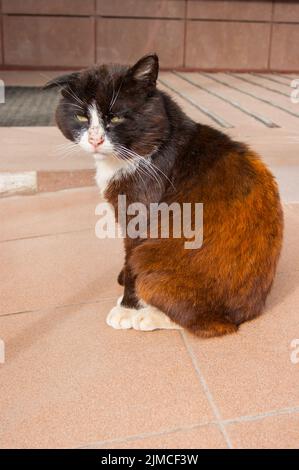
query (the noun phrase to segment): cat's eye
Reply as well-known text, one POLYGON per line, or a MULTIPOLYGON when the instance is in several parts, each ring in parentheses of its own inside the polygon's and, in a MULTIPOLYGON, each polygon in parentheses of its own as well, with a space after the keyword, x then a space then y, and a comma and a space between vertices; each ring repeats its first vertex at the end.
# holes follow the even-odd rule
POLYGON ((113 116, 110 121, 113 124, 117 124, 124 121, 124 117, 117 116, 113 116))
POLYGON ((88 120, 88 118, 82 115, 76 115, 76 119, 80 122, 87 122, 88 120))

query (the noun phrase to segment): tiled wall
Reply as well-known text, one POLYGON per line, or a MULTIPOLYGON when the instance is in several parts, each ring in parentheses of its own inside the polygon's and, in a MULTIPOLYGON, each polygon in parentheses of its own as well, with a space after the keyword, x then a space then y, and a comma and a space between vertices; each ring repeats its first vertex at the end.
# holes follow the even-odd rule
POLYGON ((145 53, 155 51, 159 54, 162 68, 193 68, 215 70, 227 69, 244 70, 248 69, 265 70, 299 71, 299 2, 278 0, 117 0, 0 0, 0 68, 67 68, 80 67, 108 61, 131 63, 145 53))

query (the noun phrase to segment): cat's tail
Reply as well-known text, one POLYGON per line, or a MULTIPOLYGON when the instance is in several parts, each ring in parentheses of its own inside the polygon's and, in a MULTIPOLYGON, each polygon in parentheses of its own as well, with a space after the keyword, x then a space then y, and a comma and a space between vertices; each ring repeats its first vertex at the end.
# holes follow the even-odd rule
POLYGON ((213 310, 206 305, 205 302, 193 302, 189 299, 182 299, 182 292, 175 294, 171 288, 167 290, 162 288, 162 284, 158 278, 158 272, 145 275, 137 276, 136 285, 136 293, 139 299, 147 304, 155 307, 165 314, 175 323, 183 328, 188 330, 197 336, 204 338, 208 338, 213 337, 236 333, 239 325, 233 322, 225 309, 218 308, 217 310, 213 310))
POLYGON ((224 320, 217 321, 210 321, 208 324, 200 325, 200 321, 195 327, 189 328, 192 333, 200 337, 207 338, 226 335, 236 333, 238 330, 238 326, 228 321, 224 320))

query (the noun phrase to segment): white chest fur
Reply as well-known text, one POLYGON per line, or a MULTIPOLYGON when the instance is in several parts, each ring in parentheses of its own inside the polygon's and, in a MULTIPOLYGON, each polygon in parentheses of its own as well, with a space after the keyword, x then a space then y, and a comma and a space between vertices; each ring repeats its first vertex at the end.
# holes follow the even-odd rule
POLYGON ((101 191, 102 195, 104 193, 108 185, 112 178, 120 178, 124 176, 131 168, 127 162, 117 159, 112 156, 107 156, 102 159, 98 155, 95 159, 96 167, 96 182, 101 191))

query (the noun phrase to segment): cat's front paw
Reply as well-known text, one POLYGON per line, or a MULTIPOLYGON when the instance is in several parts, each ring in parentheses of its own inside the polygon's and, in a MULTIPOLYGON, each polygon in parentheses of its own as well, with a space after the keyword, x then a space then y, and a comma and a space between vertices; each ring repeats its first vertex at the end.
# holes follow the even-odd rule
POLYGON ((137 310, 124 307, 118 304, 119 305, 117 305, 111 309, 106 319, 106 323, 110 326, 116 329, 129 329, 133 327, 132 323, 132 319, 135 314, 136 316, 136 311, 137 310))
POLYGON ((132 320, 132 326, 135 330, 148 331, 152 331, 158 328, 159 328, 158 323, 155 318, 154 318, 148 313, 147 309, 140 309, 135 315, 132 320))
POLYGON ((152 331, 158 329, 181 329, 180 326, 171 321, 169 317, 155 307, 149 305, 148 307, 142 308, 136 312, 132 319, 132 327, 137 330, 146 331, 152 331))

